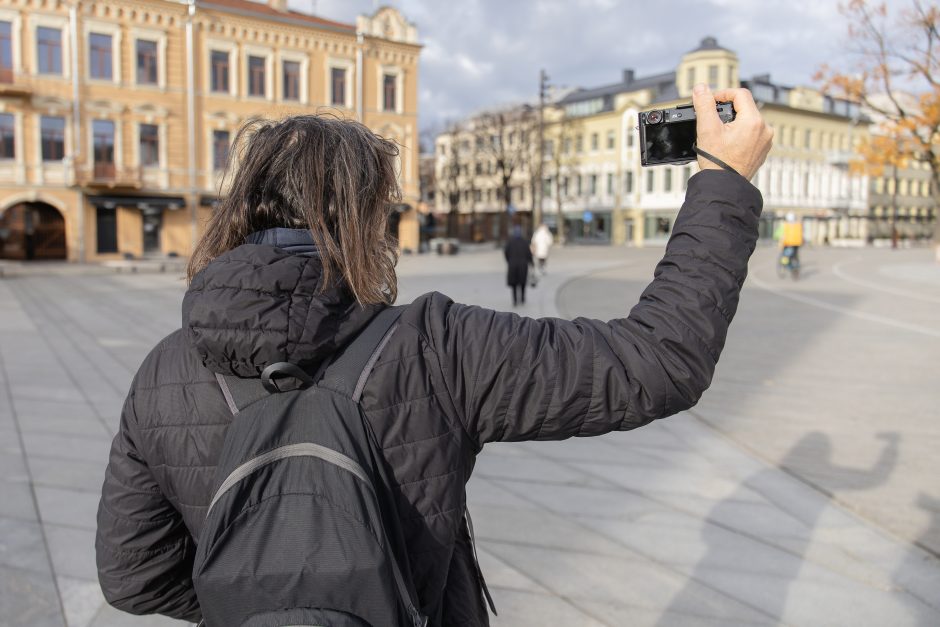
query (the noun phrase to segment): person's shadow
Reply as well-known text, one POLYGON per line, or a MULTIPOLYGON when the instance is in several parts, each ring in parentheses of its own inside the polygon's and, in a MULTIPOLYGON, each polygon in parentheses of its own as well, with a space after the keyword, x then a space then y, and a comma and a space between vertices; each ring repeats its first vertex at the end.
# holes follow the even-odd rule
MULTIPOLYGON (((804 553, 811 540, 814 528, 831 497, 821 492, 795 493, 791 479, 775 468, 767 468, 747 478, 732 495, 719 502, 708 514, 702 533, 706 549, 683 588, 671 601, 657 623, 658 627, 699 624, 729 624, 752 622, 778 623, 782 621, 790 583, 798 576, 804 553)), ((828 436, 820 432, 812 432, 803 437, 787 454, 780 464, 784 469, 799 470, 801 475, 826 477, 825 484, 833 490, 864 490, 883 484, 893 471, 898 459, 899 433, 884 433, 877 436, 885 441, 878 458, 870 468, 857 469, 831 463, 832 445, 828 436)))

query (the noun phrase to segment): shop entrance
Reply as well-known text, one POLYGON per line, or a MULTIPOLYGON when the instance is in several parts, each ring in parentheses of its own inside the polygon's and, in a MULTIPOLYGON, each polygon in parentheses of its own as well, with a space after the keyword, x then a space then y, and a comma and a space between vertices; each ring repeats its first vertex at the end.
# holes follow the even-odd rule
POLYGON ((61 213, 54 206, 42 202, 18 203, 10 207, 0 215, 0 258, 25 261, 38 260, 65 260, 67 256, 65 221, 61 213))

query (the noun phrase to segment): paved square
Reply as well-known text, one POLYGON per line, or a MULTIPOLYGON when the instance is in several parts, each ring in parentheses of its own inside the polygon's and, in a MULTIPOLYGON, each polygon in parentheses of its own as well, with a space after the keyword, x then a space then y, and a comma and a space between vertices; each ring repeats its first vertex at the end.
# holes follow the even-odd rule
MULTIPOLYGON (((500 614, 493 625, 795 625, 940 625, 940 425, 936 371, 940 350, 940 270, 927 250, 806 250, 801 281, 780 281, 773 273, 774 250, 762 247, 752 260, 750 277, 712 388, 694 410, 635 431, 591 439, 487 446, 468 488, 483 565, 500 614)), ((0 280, 0 625, 68 627, 181 624, 167 619, 130 617, 105 606, 95 579, 93 539, 98 493, 123 398, 139 363, 156 342, 179 325, 184 282, 173 274, 116 274, 52 267, 0 280)), ((650 278, 662 249, 568 248, 553 253, 548 273, 518 312, 522 315, 609 318, 625 316, 650 278)), ((501 256, 495 249, 449 257, 404 257, 400 264, 401 302, 437 289, 459 300, 501 309, 511 308, 501 256)))

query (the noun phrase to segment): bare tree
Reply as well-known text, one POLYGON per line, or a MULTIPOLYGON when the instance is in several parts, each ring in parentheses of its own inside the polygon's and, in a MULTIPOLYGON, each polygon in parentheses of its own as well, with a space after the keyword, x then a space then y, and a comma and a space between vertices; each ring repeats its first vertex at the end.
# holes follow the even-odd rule
POLYGON ((551 178, 552 189, 555 197, 557 217, 557 235, 559 244, 564 244, 566 239, 564 229, 564 204, 575 196, 570 183, 576 177, 580 177, 580 162, 575 145, 576 137, 582 133, 582 126, 579 120, 570 117, 563 113, 561 117, 548 130, 544 157, 547 161, 547 171, 551 178))
POLYGON ((532 172, 534 131, 537 123, 537 116, 533 107, 524 106, 483 113, 474 119, 475 136, 477 140, 474 144, 481 150, 481 155, 489 159, 494 163, 499 195, 503 210, 500 219, 500 236, 505 239, 508 231, 508 220, 512 199, 513 184, 520 174, 527 171, 532 172))
POLYGON ((461 152, 460 148, 462 129, 461 125, 455 123, 448 126, 445 135, 448 139, 444 147, 444 157, 438 182, 439 191, 447 202, 448 208, 446 231, 448 239, 456 236, 461 194, 463 188, 461 178, 461 152))
MULTIPOLYGON (((884 165, 882 155, 885 142, 891 143, 893 167, 907 161, 926 164, 931 170, 932 196, 935 202, 940 189, 940 152, 937 145, 940 132, 940 6, 920 0, 912 0, 911 7, 892 16, 884 4, 875 4, 867 0, 851 0, 840 9, 847 20, 855 66, 835 69, 827 65, 821 67, 816 77, 828 90, 860 103, 881 120, 879 131, 862 146, 860 151, 876 169, 884 165)), ((934 226, 934 245, 940 262, 940 220, 934 226)))

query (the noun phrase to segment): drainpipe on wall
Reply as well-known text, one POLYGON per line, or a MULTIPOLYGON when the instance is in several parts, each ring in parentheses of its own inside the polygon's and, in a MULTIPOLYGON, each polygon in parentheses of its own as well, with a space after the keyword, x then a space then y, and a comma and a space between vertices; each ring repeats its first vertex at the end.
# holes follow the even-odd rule
POLYGON ((186 25, 186 39, 187 57, 189 61, 189 70, 187 74, 187 103, 188 131, 188 150, 191 216, 191 246, 194 251, 198 236, 198 201, 196 196, 197 190, 196 147, 195 90, 195 59, 193 25, 193 18, 195 14, 195 0, 187 0, 188 10, 186 25))
POLYGON ((357 31, 356 73, 357 75, 357 85, 356 108, 358 121, 363 123, 363 87, 364 83, 363 72, 363 51, 364 37, 362 31, 357 31))
MULTIPOLYGON (((77 172, 77 168, 80 161, 82 147, 81 132, 80 87, 78 27, 78 9, 80 2, 76 0, 69 8, 69 22, 71 45, 72 94, 73 136, 72 165, 73 177, 77 172)), ((86 259, 85 232, 85 209, 84 194, 79 186, 78 191, 78 212, 77 216, 78 242, 78 261, 83 263, 86 259)))

